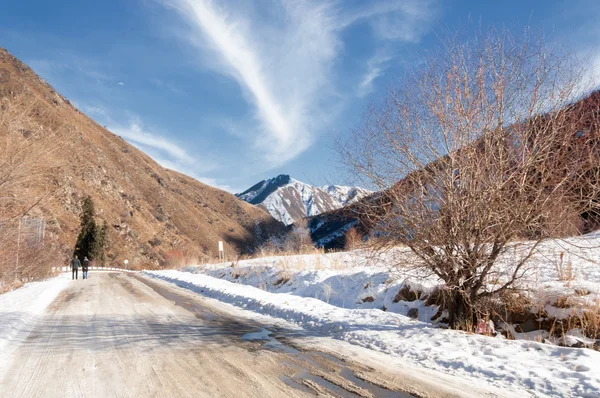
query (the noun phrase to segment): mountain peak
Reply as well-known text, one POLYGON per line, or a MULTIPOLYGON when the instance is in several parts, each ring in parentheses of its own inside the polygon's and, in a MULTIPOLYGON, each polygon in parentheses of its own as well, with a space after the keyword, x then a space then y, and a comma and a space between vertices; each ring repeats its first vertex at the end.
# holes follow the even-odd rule
POLYGON ((371 193, 363 188, 332 185, 316 187, 292 178, 288 175, 282 174, 273 178, 261 181, 242 193, 236 195, 237 197, 266 210, 276 219, 287 225, 292 224, 300 219, 340 208, 371 193))

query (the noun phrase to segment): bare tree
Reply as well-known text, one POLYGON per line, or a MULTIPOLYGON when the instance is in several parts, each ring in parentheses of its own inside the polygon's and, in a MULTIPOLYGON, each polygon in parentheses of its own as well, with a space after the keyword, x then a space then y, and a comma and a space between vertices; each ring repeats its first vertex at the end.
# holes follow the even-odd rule
POLYGON ((349 228, 344 237, 344 248, 347 250, 354 250, 363 247, 362 236, 357 227, 353 226, 353 227, 349 228))
POLYGON ((310 234, 308 227, 307 219, 304 218, 299 220, 294 223, 291 230, 288 234, 285 243, 285 250, 291 252, 303 253, 314 249, 314 246, 310 234))
POLYGON ((257 248, 261 256, 271 255, 292 254, 303 254, 315 252, 315 247, 311 238, 307 219, 301 219, 294 223, 289 230, 278 233, 273 233, 257 248))
POLYGON ((527 30, 522 36, 513 36, 509 31, 492 29, 464 41, 455 36, 442 41, 441 50, 406 75, 389 93, 385 102, 367 113, 364 122, 340 148, 342 158, 361 179, 379 188, 380 194, 364 202, 360 210, 364 222, 371 226, 378 250, 398 244, 409 246, 418 268, 434 274, 444 282, 444 296, 450 324, 455 327, 466 327, 485 311, 485 303, 517 287, 517 282, 527 270, 532 257, 544 239, 582 230, 582 214, 591 222, 597 213, 599 204, 598 129, 600 102, 596 94, 581 102, 574 102, 586 92, 585 75, 581 62, 557 48, 551 48, 527 30), (499 260, 510 250, 515 262, 499 266, 499 260))
POLYGON ((17 280, 25 281, 35 277, 42 277, 48 274, 57 257, 58 247, 52 243, 45 245, 43 249, 38 245, 31 246, 24 240, 21 225, 21 218, 28 215, 38 207, 43 200, 51 197, 53 190, 49 188, 41 190, 49 181, 53 173, 60 165, 54 152, 65 145, 68 135, 68 130, 62 123, 58 114, 40 99, 25 95, 0 98, 0 284, 12 283, 17 280))

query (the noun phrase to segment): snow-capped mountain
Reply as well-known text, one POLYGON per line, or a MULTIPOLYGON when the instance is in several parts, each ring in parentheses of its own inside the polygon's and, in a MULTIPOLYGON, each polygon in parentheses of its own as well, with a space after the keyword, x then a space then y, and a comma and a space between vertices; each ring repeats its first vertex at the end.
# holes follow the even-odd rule
POLYGON ((340 208, 361 198, 371 193, 363 188, 332 185, 316 187, 291 178, 287 175, 280 175, 274 178, 262 181, 236 196, 241 199, 265 209, 275 218, 288 225, 305 217, 317 215, 321 213, 340 208))

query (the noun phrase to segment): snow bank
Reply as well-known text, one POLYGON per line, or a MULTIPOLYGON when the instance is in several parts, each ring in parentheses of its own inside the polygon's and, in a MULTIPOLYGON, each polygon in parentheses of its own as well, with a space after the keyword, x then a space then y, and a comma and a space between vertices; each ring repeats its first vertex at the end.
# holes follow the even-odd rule
MULTIPOLYGON (((410 301, 397 298, 398 292, 405 286, 411 286, 412 290, 421 292, 423 298, 431 291, 436 284, 427 282, 419 283, 413 280, 399 278, 396 272, 384 269, 362 266, 315 270, 312 266, 308 270, 296 269, 298 259, 293 258, 291 266, 284 267, 275 260, 258 265, 253 259, 249 264, 243 261, 234 267, 211 269, 199 267, 188 267, 183 270, 187 272, 204 274, 238 284, 253 286, 274 293, 288 293, 298 296, 315 298, 338 307, 349 309, 382 309, 407 316, 411 310, 416 318, 425 322, 430 322, 431 317, 437 312, 438 306, 426 306, 423 299, 416 298, 410 301)), ((323 255, 324 259, 329 255, 323 255)))
POLYGON ((426 323, 411 319, 399 314, 372 309, 350 309, 337 307, 315 298, 301 297, 285 293, 271 293, 251 286, 236 284, 205 275, 176 271, 146 271, 146 275, 173 283, 179 286, 260 314, 268 315, 295 323, 306 330, 395 356, 416 365, 458 376, 474 383, 482 379, 502 389, 522 396, 525 390, 535 396, 597 396, 600 392, 600 353, 596 351, 559 347, 528 341, 512 341, 435 328, 426 323))
MULTIPOLYGON (((313 297, 342 308, 370 309, 375 308, 415 317, 421 321, 431 323, 431 317, 437 312, 438 306, 426 306, 422 299, 442 282, 434 275, 421 276, 411 265, 415 261, 408 249, 397 249, 378 255, 362 250, 339 253, 291 256, 267 257, 236 262, 185 267, 186 272, 201 273, 235 283, 253 286, 270 292, 287 293, 303 297, 313 297), (422 295, 408 299, 396 295, 405 286, 422 295), (393 267, 400 262, 401 267, 393 267)), ((531 312, 537 314, 543 311, 550 317, 561 319, 580 313, 586 308, 594 310, 600 308, 600 236, 595 233, 582 237, 544 242, 524 270, 526 275, 519 281, 519 286, 532 302, 531 312)), ((506 254, 499 262, 499 270, 509 271, 516 258, 506 254)), ((542 330, 535 333, 513 333, 517 339, 534 339, 544 337, 542 330)), ((585 340, 575 337, 575 342, 585 340)))
POLYGON ((0 296, 0 379, 6 368, 12 361, 12 354, 16 349, 19 343, 25 339, 38 321, 39 317, 45 310, 48 306, 69 283, 71 278, 68 274, 62 274, 59 276, 45 281, 28 283, 20 288, 0 296))

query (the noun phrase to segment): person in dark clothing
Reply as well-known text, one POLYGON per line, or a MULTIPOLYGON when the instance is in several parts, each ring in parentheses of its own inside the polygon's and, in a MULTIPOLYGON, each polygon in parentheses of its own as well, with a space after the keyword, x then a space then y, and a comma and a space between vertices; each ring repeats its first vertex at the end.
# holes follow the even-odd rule
POLYGON ((89 260, 87 259, 89 258, 85 257, 84 258, 82 265, 83 279, 88 279, 89 260))
POLYGON ((80 260, 76 257, 74 257, 71 261, 72 275, 72 279, 78 279, 78 269, 79 269, 81 265, 80 260))

